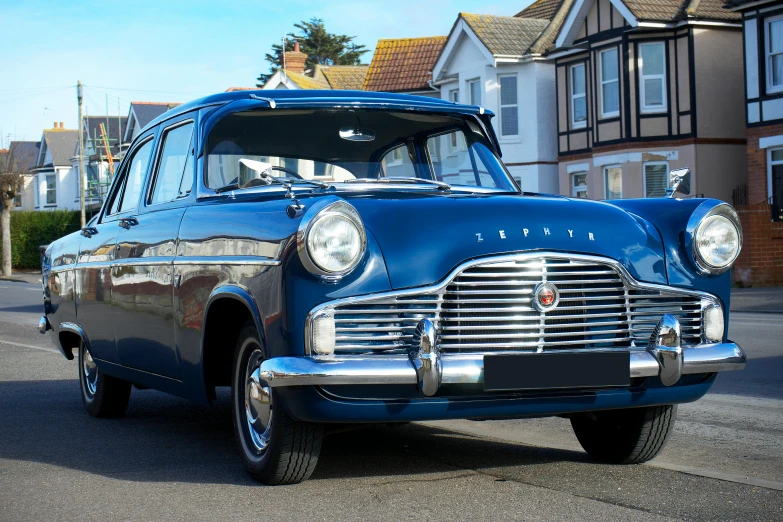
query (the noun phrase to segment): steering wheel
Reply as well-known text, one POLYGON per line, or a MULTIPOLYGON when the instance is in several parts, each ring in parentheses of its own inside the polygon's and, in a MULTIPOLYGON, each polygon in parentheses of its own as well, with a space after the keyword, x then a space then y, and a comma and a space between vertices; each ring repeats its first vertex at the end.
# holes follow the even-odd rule
POLYGON ((267 170, 276 170, 284 172, 291 174, 294 178, 302 180, 305 179, 295 171, 291 169, 284 167, 276 166, 272 166, 267 170))

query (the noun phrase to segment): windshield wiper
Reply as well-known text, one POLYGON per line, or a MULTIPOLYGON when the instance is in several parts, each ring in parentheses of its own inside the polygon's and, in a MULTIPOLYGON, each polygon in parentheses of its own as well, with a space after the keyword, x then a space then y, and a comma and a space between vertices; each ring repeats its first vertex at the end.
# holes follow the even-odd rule
POLYGON ((434 185, 440 190, 451 190, 451 186, 443 182, 414 177, 381 177, 379 178, 359 178, 347 180, 344 182, 384 183, 411 183, 415 184, 419 183, 423 184, 434 185))
POLYGON ((254 185, 241 187, 238 182, 233 182, 219 188, 215 189, 215 193, 220 193, 249 188, 253 188, 257 186, 267 186, 276 183, 281 185, 290 193, 293 184, 301 183, 311 185, 320 188, 328 188, 331 186, 327 183, 313 180, 301 179, 285 180, 282 178, 266 175, 262 175, 261 179, 264 183, 261 185, 254 185))

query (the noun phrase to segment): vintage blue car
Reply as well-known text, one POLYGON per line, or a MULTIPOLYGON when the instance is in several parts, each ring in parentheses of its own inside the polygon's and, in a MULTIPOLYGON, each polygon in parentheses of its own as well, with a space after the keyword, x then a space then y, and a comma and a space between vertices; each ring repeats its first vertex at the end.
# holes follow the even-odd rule
MULTIPOLYGON (((731 206, 717 200, 677 198, 596 202, 520 191, 503 164, 488 110, 434 99, 381 93, 316 91, 259 91, 218 94, 180 106, 150 123, 128 148, 102 210, 83 230, 55 241, 45 252, 43 267, 45 312, 38 329, 49 332, 67 360, 77 350, 81 391, 86 411, 97 417, 123 415, 133 386, 157 389, 206 404, 216 398, 216 387, 230 387, 235 431, 244 467, 254 477, 270 485, 307 479, 315 467, 325 429, 329 424, 390 423, 439 419, 481 419, 568 416, 584 449, 597 460, 635 464, 655 457, 675 424, 676 404, 696 400, 710 389, 720 371, 743 369, 746 355, 727 338, 731 267, 741 248, 741 225, 731 206)), ((687 192, 688 173, 674 171, 672 193, 687 192)))

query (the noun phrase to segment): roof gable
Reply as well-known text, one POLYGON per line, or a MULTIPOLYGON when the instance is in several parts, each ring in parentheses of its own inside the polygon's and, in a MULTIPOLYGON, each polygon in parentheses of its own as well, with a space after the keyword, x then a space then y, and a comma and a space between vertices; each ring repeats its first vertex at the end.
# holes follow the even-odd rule
POLYGON ((395 92, 416 91, 430 89, 429 82, 436 61, 446 41, 446 36, 416 38, 388 39, 379 40, 365 79, 363 90, 372 91, 395 92))
POLYGON ((533 44, 549 24, 549 20, 543 19, 537 19, 460 13, 460 15, 492 55, 496 57, 521 57, 528 53, 533 44))
POLYGON ((362 65, 357 66, 323 66, 319 69, 332 89, 341 90, 361 90, 366 80, 368 70, 370 66, 362 65))
POLYGON ((41 149, 47 155, 38 162, 38 166, 47 166, 46 158, 51 157, 51 166, 71 166, 70 158, 73 157, 78 137, 78 130, 52 129, 44 130, 41 149))
POLYGON ((12 163, 8 167, 8 172, 19 173, 29 173, 35 167, 38 160, 41 142, 29 141, 12 141, 9 146, 7 159, 12 163))

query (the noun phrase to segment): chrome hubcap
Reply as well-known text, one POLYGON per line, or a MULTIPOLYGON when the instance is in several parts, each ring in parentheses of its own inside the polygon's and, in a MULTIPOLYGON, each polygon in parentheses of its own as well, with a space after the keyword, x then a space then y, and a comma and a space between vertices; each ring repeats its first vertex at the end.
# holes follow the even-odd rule
POLYGON ((88 350, 84 347, 84 355, 82 359, 82 369, 87 390, 90 396, 95 394, 97 386, 98 374, 97 366, 88 350))
POLYGON ((263 453, 269 444, 272 415, 272 390, 260 377, 260 365, 263 360, 263 356, 260 350, 256 350, 250 355, 245 373, 246 377, 244 396, 246 420, 250 441, 257 452, 263 453))

